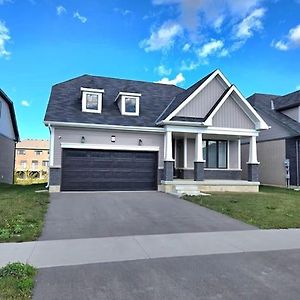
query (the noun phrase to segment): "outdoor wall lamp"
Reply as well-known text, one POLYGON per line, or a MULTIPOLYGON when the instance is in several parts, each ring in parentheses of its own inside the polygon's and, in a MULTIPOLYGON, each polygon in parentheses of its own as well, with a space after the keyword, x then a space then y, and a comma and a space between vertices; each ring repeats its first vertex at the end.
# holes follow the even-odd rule
POLYGON ((85 143, 85 137, 83 135, 81 138, 81 143, 85 143))
POLYGON ((138 142, 138 145, 141 146, 142 146, 143 142, 141 138, 140 138, 138 142))
POLYGON ((113 142, 113 144, 116 140, 116 138, 113 134, 111 137, 111 142, 113 142))

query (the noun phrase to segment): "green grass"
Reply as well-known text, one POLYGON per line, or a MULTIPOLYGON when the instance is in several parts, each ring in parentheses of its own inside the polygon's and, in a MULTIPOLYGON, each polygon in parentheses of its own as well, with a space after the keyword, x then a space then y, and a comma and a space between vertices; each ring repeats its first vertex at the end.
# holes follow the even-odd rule
POLYGON ((260 193, 214 193, 210 196, 184 196, 184 199, 227 215, 263 229, 296 228, 300 228, 300 191, 289 190, 284 188, 280 188, 263 186, 260 189, 260 193))
POLYGON ((37 272, 35 268, 27 264, 17 263, 11 263, 0 269, 0 300, 17 299, 31 299, 32 292, 34 285, 34 279, 37 272))
POLYGON ((28 186, 12 185, 0 184, 0 242, 18 242, 35 240, 40 234, 43 226, 44 216, 47 209, 49 196, 48 192, 37 193, 34 191, 44 189, 44 185, 32 185, 28 186))

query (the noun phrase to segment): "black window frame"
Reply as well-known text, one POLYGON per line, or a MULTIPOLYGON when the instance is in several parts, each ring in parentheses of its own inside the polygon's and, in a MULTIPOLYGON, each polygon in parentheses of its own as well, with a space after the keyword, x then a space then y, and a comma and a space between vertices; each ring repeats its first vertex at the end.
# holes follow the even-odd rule
MULTIPOLYGON (((205 168, 210 169, 228 169, 228 141, 226 140, 220 140, 208 139, 204 139, 203 142, 205 142, 206 151, 204 159, 205 159, 205 168), (216 150, 217 148, 216 155, 216 167, 208 167, 209 165, 209 158, 208 143, 212 141, 212 142, 216 142, 216 150), (225 142, 226 144, 226 151, 225 155, 226 161, 226 166, 224 167, 219 167, 219 143, 221 142, 225 142)), ((202 148, 203 150, 203 146, 202 144, 202 148)))

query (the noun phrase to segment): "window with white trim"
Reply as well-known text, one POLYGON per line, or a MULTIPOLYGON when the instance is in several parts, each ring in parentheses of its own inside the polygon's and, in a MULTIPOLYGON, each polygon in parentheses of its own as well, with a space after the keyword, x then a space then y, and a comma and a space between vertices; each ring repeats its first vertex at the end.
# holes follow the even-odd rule
POLYGON ((83 112, 100 113, 102 112, 102 99, 104 90, 93 89, 85 88, 81 88, 82 94, 82 110, 83 112))
POLYGON ((127 115, 138 116, 139 114, 139 97, 137 96, 131 96, 123 95, 121 101, 122 101, 121 105, 122 109, 122 115, 127 115))

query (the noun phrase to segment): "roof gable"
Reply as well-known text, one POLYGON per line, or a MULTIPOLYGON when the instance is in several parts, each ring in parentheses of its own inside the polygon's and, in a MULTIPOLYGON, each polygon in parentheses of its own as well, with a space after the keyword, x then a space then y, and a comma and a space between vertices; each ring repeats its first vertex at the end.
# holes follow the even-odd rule
POLYGON ((300 105, 300 91, 295 91, 297 92, 293 92, 286 95, 274 98, 273 103, 274 101, 274 106, 276 110, 281 110, 291 108, 300 105))

